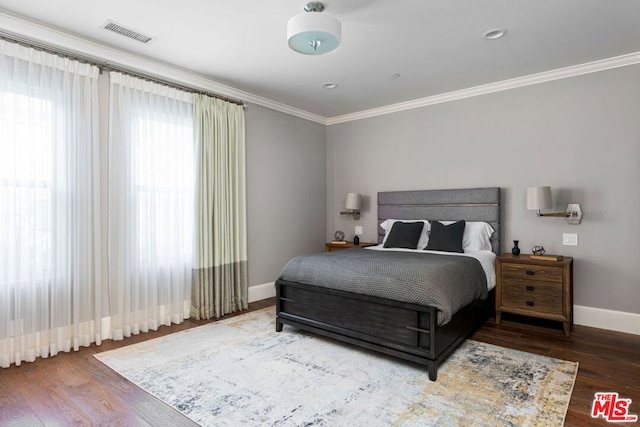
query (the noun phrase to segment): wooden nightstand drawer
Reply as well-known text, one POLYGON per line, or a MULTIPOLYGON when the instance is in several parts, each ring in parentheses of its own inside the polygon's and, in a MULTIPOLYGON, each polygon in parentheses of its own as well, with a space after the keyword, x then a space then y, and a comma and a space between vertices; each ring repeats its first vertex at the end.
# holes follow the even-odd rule
POLYGON ((554 314, 563 314, 562 293, 563 290, 562 283, 558 283, 527 281, 515 279, 504 279, 502 284, 503 288, 502 293, 502 305, 505 307, 554 314))
POLYGON ((522 264, 510 263, 506 262, 502 264, 502 276, 505 277, 525 279, 527 280, 544 281, 562 283, 563 279, 563 271, 562 267, 548 266, 542 265, 522 264))

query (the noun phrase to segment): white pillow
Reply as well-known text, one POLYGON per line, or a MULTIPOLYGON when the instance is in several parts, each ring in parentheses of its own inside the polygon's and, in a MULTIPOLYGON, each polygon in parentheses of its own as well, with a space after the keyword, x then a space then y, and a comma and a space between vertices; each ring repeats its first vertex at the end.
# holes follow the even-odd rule
POLYGON ((387 219, 380 224, 381 228, 386 231, 382 243, 383 245, 386 241, 392 227, 395 222, 403 222, 407 223, 418 222, 423 222, 424 224, 417 246, 416 250, 423 250, 427 246, 429 238, 430 225, 429 221, 425 220, 407 220, 391 219, 387 219))
MULTIPOLYGON (((494 230, 487 222, 470 222, 466 221, 462 245, 465 252, 492 251, 492 245, 490 239, 494 231, 494 230)), ((446 226, 457 221, 438 221, 446 226)))

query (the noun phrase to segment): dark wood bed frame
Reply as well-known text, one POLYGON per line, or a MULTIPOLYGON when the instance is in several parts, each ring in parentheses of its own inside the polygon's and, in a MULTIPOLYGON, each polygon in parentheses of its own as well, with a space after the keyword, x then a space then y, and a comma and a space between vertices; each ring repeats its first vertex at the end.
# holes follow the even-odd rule
MULTIPOLYGON (((429 377, 432 381, 436 381, 438 367, 455 348, 493 313, 494 295, 492 290, 486 300, 478 300, 459 310, 446 325, 437 325, 437 308, 413 304, 281 280, 276 280, 276 331, 281 332, 284 324, 427 366, 429 377)), ((415 219, 485 221, 491 224, 495 231, 491 239, 494 253, 500 254, 500 188, 477 188, 467 189, 384 192, 378 193, 378 223, 390 218, 399 219, 415 219)), ((379 226, 379 243, 384 235, 379 226)))

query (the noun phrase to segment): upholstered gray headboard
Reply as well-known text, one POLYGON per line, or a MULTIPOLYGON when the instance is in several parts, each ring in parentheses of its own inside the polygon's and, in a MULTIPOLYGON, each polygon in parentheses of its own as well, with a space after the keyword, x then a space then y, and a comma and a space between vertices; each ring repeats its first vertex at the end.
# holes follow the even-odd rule
POLYGON ((434 190, 378 192, 378 242, 381 243, 384 236, 384 231, 379 225, 386 219, 409 219, 484 221, 490 224, 495 230, 491 238, 493 251, 500 255, 500 188, 495 186, 490 188, 454 189, 434 190))

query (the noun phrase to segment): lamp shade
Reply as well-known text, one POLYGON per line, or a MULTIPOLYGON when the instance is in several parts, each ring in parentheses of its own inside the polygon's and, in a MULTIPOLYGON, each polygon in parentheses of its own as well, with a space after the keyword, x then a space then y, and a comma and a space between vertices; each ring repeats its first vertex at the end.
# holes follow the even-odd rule
POLYGON ((548 209, 552 207, 551 187, 547 186, 543 186, 541 187, 531 187, 527 188, 526 198, 527 208, 529 210, 539 210, 548 209))
POLYGON ((352 210, 360 210, 361 206, 361 195, 357 193, 347 193, 345 200, 345 209, 352 210))
POLYGON ((333 16, 325 13, 315 12, 312 11, 299 14, 290 18, 287 24, 287 34, 288 44, 291 49, 297 52, 308 55, 318 55, 328 53, 335 50, 339 47, 341 40, 341 24, 339 20, 333 16))

